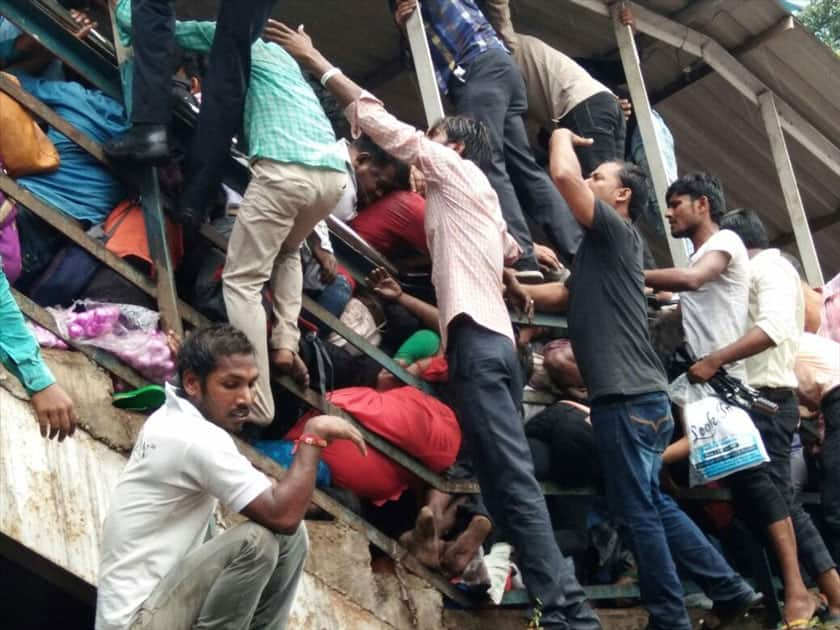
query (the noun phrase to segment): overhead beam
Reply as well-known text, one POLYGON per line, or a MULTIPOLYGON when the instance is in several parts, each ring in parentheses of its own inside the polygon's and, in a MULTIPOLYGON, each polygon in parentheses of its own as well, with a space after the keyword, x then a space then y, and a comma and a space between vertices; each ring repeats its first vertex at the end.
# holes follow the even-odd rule
MULTIPOLYGON (((613 7, 613 24, 621 59, 634 108, 659 208, 666 208, 666 192, 670 183, 666 171, 661 144, 658 136, 641 69, 639 57, 631 27, 621 24, 619 17, 620 5, 616 3, 613 7)), ((672 237, 663 211, 659 213, 666 237, 672 266, 688 267, 688 254, 684 244, 672 237)))
POLYGON ((812 287, 823 286, 823 277, 818 258, 791 160, 788 151, 773 93, 769 90, 759 96, 761 112, 770 143, 773 158, 782 189, 783 195, 807 281, 812 287))
MULTIPOLYGON (((712 38, 628 0, 626 4, 632 8, 639 31, 695 56, 700 57, 725 80, 754 104, 759 105, 758 96, 771 89, 712 38)), ((782 128, 807 149, 833 172, 840 176, 840 149, 827 138, 783 99, 776 97, 776 104, 782 128)), ((609 5, 602 0, 568 0, 576 5, 607 17, 610 13, 609 5)))
MULTIPOLYGON (((651 98, 651 102, 655 105, 699 81, 713 73, 713 70, 704 60, 700 59, 689 67, 680 79, 676 80, 657 91, 651 98)), ((741 45, 730 51, 733 56, 739 59, 743 56, 767 43, 785 32, 796 28, 796 21, 789 14, 773 25, 760 33, 749 39, 741 45)))
MULTIPOLYGON (((814 219, 809 220, 810 233, 815 234, 821 231, 829 228, 840 223, 840 207, 837 210, 830 214, 814 219)), ((795 242, 795 236, 792 231, 784 233, 773 239, 772 244, 775 247, 783 247, 795 242)))

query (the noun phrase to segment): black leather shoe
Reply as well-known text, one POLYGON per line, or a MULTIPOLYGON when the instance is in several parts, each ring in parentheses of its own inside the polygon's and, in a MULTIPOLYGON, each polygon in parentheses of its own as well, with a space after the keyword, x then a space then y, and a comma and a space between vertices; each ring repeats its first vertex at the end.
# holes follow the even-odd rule
POLYGON ((165 125, 136 125, 123 135, 108 140, 102 147, 108 157, 114 160, 158 165, 166 161, 169 157, 169 145, 168 132, 165 125))

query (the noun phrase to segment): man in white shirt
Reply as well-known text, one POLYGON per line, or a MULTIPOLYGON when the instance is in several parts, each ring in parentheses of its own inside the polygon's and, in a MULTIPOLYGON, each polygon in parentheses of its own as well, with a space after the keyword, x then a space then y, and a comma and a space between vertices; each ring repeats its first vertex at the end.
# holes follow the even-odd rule
POLYGON ((239 453, 229 432, 238 432, 249 418, 258 374, 253 347, 242 332, 226 324, 215 324, 191 333, 179 354, 180 389, 167 384, 167 403, 147 420, 114 491, 103 531, 96 623, 96 630, 217 628, 284 629, 306 556, 307 538, 302 519, 312 495, 321 449, 334 439, 350 439, 365 453, 364 442, 356 429, 340 418, 321 415, 310 420, 297 444, 301 446, 286 476, 274 483, 239 453), (206 541, 218 502, 251 520, 206 541))
MULTIPOLYGON (((724 193, 718 177, 705 173, 691 173, 681 177, 669 187, 666 197, 668 207, 666 214, 674 238, 690 238, 695 250, 689 267, 645 271, 645 284, 656 290, 679 292, 683 324, 687 345, 699 361, 689 368, 689 378, 694 381, 711 378, 708 357, 740 339, 747 333, 749 319, 749 258, 742 240, 732 230, 722 230, 720 224, 725 211, 724 193)), ((735 473, 727 477, 734 493, 734 507, 753 527, 766 529, 779 561, 785 589, 785 621, 793 625, 794 621, 810 620, 816 608, 803 583, 797 556, 797 545, 789 503, 774 478, 767 464, 735 473)), ((723 367, 730 374, 746 382, 747 372, 742 356, 722 357, 715 368, 723 367)))
POLYGON ((763 396, 779 405, 778 413, 770 415, 756 411, 749 413, 761 435, 770 459, 768 470, 773 481, 788 504, 795 531, 799 556, 808 573, 814 576, 820 589, 827 597, 830 614, 840 622, 840 580, 835 563, 820 534, 796 497, 791 481, 791 443, 800 420, 795 363, 804 327, 804 300, 799 275, 792 265, 775 249, 769 248, 769 239, 761 219, 753 210, 741 209, 726 213, 721 222, 721 229, 734 231, 743 242, 750 258, 749 329, 740 338, 708 355, 692 367, 693 380, 707 381, 723 364, 739 360, 745 360, 748 384, 759 390, 763 396))

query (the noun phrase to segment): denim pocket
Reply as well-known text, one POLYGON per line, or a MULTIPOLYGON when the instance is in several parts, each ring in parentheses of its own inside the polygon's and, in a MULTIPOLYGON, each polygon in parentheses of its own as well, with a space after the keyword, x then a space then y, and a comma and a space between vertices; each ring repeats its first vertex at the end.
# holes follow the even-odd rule
POLYGON ((639 445, 656 452, 660 453, 667 447, 673 433, 674 424, 667 397, 656 396, 639 399, 627 403, 626 407, 628 424, 639 445))

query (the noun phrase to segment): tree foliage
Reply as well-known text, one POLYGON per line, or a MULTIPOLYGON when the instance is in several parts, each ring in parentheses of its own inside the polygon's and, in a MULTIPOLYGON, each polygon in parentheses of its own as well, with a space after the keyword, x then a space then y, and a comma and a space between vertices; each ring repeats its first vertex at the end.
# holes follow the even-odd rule
POLYGON ((813 0, 798 16, 805 26, 811 30, 815 35, 840 54, 840 0, 813 0))

